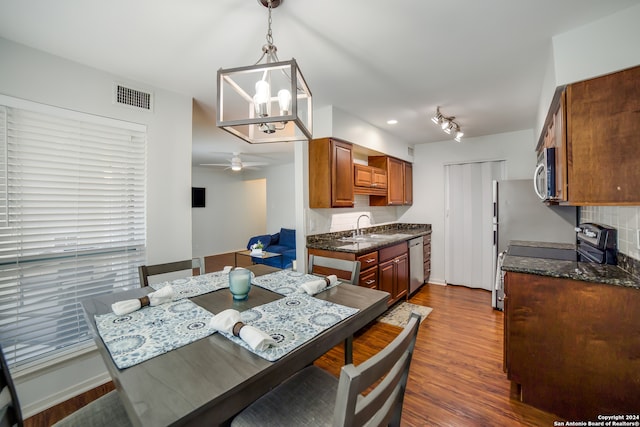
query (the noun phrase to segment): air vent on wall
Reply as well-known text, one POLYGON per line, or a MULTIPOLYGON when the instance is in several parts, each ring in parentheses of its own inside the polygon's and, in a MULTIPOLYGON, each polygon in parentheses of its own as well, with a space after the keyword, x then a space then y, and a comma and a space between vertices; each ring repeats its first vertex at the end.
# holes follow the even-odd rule
POLYGON ((124 86, 120 84, 114 83, 114 103, 148 111, 153 111, 153 94, 148 92, 143 91, 124 86))
POLYGON ((408 147, 408 155, 413 157, 414 155, 414 148, 412 147, 408 147))

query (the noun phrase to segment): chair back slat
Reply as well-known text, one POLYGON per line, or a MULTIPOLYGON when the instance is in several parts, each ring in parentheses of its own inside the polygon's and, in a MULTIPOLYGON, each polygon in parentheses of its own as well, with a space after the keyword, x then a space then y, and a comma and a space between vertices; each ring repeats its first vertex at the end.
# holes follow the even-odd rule
POLYGON ((186 270, 197 270, 198 274, 203 274, 204 270, 204 266, 202 260, 199 258, 193 258, 195 259, 174 262, 152 265, 143 265, 139 266, 139 272, 140 282, 142 287, 149 285, 148 277, 152 276, 169 273, 186 270))
POLYGON ((334 417, 334 426, 387 426, 399 426, 405 390, 412 356, 420 322, 420 315, 412 313, 406 327, 393 341, 377 354, 356 367, 352 364, 347 365, 342 368, 338 387, 334 417), (361 396, 362 392, 373 386, 378 383, 366 396, 361 396))
POLYGON ((346 273, 342 274, 337 274, 339 278, 347 279, 353 285, 357 285, 359 281, 360 267, 361 266, 359 261, 346 260, 320 256, 314 255, 309 255, 309 272, 318 274, 332 274, 332 271, 339 270, 346 273))

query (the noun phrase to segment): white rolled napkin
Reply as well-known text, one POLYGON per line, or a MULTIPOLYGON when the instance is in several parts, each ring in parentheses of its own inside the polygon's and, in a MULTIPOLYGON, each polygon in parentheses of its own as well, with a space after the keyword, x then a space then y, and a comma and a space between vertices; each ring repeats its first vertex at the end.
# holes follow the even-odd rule
POLYGON ((336 275, 330 275, 323 278, 316 280, 306 282, 300 285, 300 288, 308 294, 313 295, 321 291, 327 287, 334 285, 338 280, 336 275))
POLYGON ((249 345, 252 349, 261 351, 266 349, 271 345, 276 345, 275 340, 268 334, 250 325, 244 325, 241 321, 240 313, 236 310, 232 309, 227 309, 212 317, 210 321, 209 326, 217 331, 221 331, 238 336, 249 345))
POLYGON ((122 315, 130 313, 139 309, 144 306, 150 305, 151 306, 155 306, 172 301, 174 294, 173 288, 169 285, 164 287, 143 297, 136 299, 125 300, 113 303, 111 307, 113 312, 117 315, 122 315))
POLYGON ((225 266, 222 271, 224 273, 228 273, 234 268, 231 266, 225 266))

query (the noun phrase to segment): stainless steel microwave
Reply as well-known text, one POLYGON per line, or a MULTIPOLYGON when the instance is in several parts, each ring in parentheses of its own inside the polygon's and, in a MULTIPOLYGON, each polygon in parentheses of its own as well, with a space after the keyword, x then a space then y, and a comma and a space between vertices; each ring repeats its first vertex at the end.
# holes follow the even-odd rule
POLYGON ((534 189, 539 198, 544 201, 552 200, 556 198, 555 165, 555 148, 544 148, 538 158, 538 163, 534 173, 534 189))

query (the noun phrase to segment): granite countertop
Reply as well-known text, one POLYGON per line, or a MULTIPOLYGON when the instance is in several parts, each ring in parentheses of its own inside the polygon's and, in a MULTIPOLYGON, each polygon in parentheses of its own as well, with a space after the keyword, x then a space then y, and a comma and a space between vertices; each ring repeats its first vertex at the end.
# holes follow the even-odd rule
MULTIPOLYGON (((640 278, 635 276, 616 265, 591 263, 540 258, 505 255, 501 270, 506 271, 525 273, 560 278, 565 278, 582 281, 615 285, 640 289, 640 278)), ((509 244, 520 246, 545 247, 563 249, 573 249, 576 245, 568 244, 537 242, 513 241, 509 244)))
POLYGON ((356 243, 347 241, 340 239, 352 237, 352 230, 331 233, 327 233, 307 236, 307 248, 312 249, 318 249, 338 252, 353 253, 358 255, 368 253, 389 246, 418 237, 431 234, 431 224, 423 224, 398 223, 369 227, 360 229, 365 236, 370 234, 385 235, 396 235, 394 238, 388 239, 356 243))

